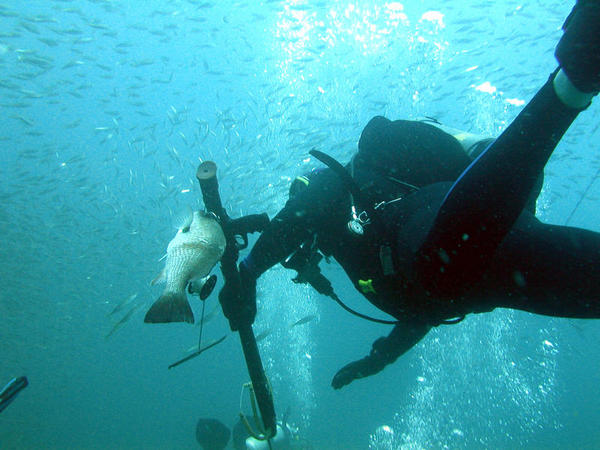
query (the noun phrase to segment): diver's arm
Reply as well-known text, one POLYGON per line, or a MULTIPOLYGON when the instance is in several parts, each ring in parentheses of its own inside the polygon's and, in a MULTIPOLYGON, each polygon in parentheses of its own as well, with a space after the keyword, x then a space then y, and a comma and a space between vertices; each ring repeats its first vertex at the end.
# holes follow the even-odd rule
POLYGON ((285 206, 274 218, 260 236, 246 259, 242 263, 256 279, 274 265, 282 261, 287 257, 320 228, 322 224, 331 220, 332 212, 340 210, 340 205, 349 195, 336 174, 326 168, 313 178, 309 186, 289 199, 285 206))
POLYGON ((293 207, 289 207, 289 203, 284 207, 263 231, 250 253, 239 265, 239 284, 226 283, 218 294, 224 315, 228 320, 232 331, 236 331, 253 323, 256 315, 256 288, 257 280, 261 274, 286 257, 295 248, 301 244, 304 234, 299 226, 301 221, 294 220, 293 207))
POLYGON ((249 254, 242 262, 254 277, 256 279, 270 268, 283 260, 302 244, 310 235, 310 231, 307 225, 298 212, 304 205, 298 205, 296 201, 291 205, 288 203, 274 218, 266 229, 261 234, 249 254))
POLYGON ((308 188, 296 195, 286 203, 285 207, 280 211, 265 229, 253 247, 250 253, 239 265, 239 275, 240 283, 238 287, 225 285, 219 294, 219 298, 224 314, 228 319, 232 330, 235 331, 246 325, 253 324, 256 313, 256 281, 267 270, 287 257, 315 232, 320 222, 327 221, 340 198, 344 198, 347 194, 336 175, 323 170, 323 174, 315 178, 308 188))
POLYGON ((270 223, 260 236, 247 257, 239 263, 239 286, 225 284, 219 294, 219 300, 224 314, 229 321, 231 330, 235 331, 253 323, 256 315, 256 288, 257 280, 261 274, 282 260, 301 244, 304 237, 303 229, 298 226, 298 221, 293 219, 290 208, 286 205, 270 223))
POLYGON ((396 324, 392 331, 388 336, 377 339, 373 344, 370 354, 366 357, 348 364, 337 372, 332 381, 332 388, 339 389, 356 379, 367 377, 378 373, 405 353, 420 341, 427 333, 431 329, 430 325, 419 322, 409 322, 407 321, 396 324))

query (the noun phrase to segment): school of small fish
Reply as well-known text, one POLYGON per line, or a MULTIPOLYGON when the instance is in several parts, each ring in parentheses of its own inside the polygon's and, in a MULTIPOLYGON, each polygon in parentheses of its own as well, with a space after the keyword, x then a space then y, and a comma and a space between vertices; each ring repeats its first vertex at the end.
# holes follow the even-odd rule
MULTIPOLYGON (((552 52, 571 4, 551 0, 542 7, 525 3, 486 2, 348 2, 273 0, 117 2, 113 0, 63 0, 23 2, 0 0, 0 175, 1 290, 0 317, 6 364, 18 365, 23 355, 44 354, 53 348, 69 348, 73 354, 87 354, 89 342, 110 337, 109 343, 139 335, 145 312, 161 292, 148 285, 173 234, 172 220, 187 207, 203 211, 200 189, 194 175, 201 160, 216 161, 223 204, 232 217, 266 211, 272 218, 285 202, 290 181, 320 164, 308 156, 309 149, 319 148, 345 163, 355 150, 362 128, 374 114, 397 118, 435 117, 444 124, 480 134, 498 135, 554 69, 552 52), (94 338, 73 339, 77 333, 94 338)), ((546 187, 540 201, 551 219, 553 210, 571 210, 599 167, 597 104, 569 132, 546 169, 546 187)), ((596 183, 573 220, 577 224, 599 197, 600 186, 596 183)), ((301 313, 287 326, 298 332, 319 315, 301 313)), ((179 293, 190 275, 177 279, 172 271, 168 286, 179 293)), ((197 276, 203 276, 219 260, 215 252, 197 276)), ((267 338, 273 324, 258 324, 258 338, 267 338)), ((260 307, 284 309, 285 303, 271 303, 260 307)), ((210 306, 207 321, 220 309, 210 306)), ((186 308, 183 320, 193 320, 186 308)))

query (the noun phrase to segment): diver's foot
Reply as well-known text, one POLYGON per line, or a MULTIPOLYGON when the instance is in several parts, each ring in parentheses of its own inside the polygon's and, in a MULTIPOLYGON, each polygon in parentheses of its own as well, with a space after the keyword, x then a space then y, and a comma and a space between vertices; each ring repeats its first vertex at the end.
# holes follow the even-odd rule
POLYGON ((564 74, 576 89, 581 93, 596 95, 600 90, 600 0, 578 0, 575 6, 563 25, 564 33, 555 50, 555 55, 564 74))

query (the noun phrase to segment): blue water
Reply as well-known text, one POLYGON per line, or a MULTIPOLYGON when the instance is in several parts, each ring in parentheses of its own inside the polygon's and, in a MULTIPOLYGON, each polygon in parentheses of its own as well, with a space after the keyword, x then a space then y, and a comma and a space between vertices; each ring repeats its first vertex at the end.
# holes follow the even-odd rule
MULTIPOLYGON (((497 135, 515 117, 556 66, 552 52, 573 2, 460 1, 362 2, 335 1, 212 1, 6 0, 0 6, 0 263, 0 384, 25 373, 31 384, 0 416, 0 449, 72 448, 196 448, 195 425, 199 417, 215 417, 231 428, 240 409, 240 390, 248 378, 237 336, 231 333, 221 313, 204 327, 205 342, 227 335, 225 342, 182 366, 166 370, 198 340, 198 327, 185 324, 144 325, 143 314, 161 290, 148 284, 163 266, 159 261, 175 231, 171 220, 187 207, 202 208, 195 170, 201 159, 217 162, 222 197, 231 216, 267 211, 271 217, 283 206, 291 178, 318 165, 307 153, 314 146, 346 162, 354 152, 361 130, 372 116, 380 114, 393 119, 433 116, 449 126, 485 135, 497 135), (133 316, 107 337, 115 325, 134 306, 133 316), (122 311, 111 315, 114 307, 131 298, 122 311)), ((505 310, 469 317, 459 325, 440 327, 384 372, 333 392, 329 381, 340 367, 367 354, 374 339, 390 332, 387 327, 358 320, 306 287, 290 283, 291 273, 276 267, 260 279, 256 331, 271 330, 260 346, 280 417, 289 406, 291 423, 298 428, 300 447, 319 449, 474 448, 600 448, 600 323, 593 321, 554 319, 505 310), (318 318, 290 329, 290 324, 312 313, 318 318)), ((599 111, 597 103, 579 117, 548 163, 544 189, 538 203, 539 215, 545 221, 599 230, 599 111)), ((357 310, 382 316, 355 292, 336 264, 323 265, 341 297, 357 310)), ((206 307, 210 311, 217 303, 214 293, 206 307)), ((197 318, 202 310, 197 300, 193 305, 197 318)))

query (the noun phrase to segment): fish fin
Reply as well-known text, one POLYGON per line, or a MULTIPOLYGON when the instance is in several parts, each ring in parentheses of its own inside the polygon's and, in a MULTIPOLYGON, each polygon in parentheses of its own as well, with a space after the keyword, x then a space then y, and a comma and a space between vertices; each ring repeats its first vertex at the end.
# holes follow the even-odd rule
POLYGON ((173 218, 173 223, 175 227, 178 231, 185 232, 189 231, 191 225, 193 221, 194 215, 192 208, 188 206, 185 210, 181 212, 173 218))
POLYGON ((151 282, 151 284, 152 286, 160 282, 165 282, 166 280, 166 266, 151 282))
POLYGON ((151 307, 147 312, 144 319, 144 323, 160 323, 183 322, 194 323, 194 316, 186 296, 184 292, 178 293, 169 292, 163 294, 151 307))

